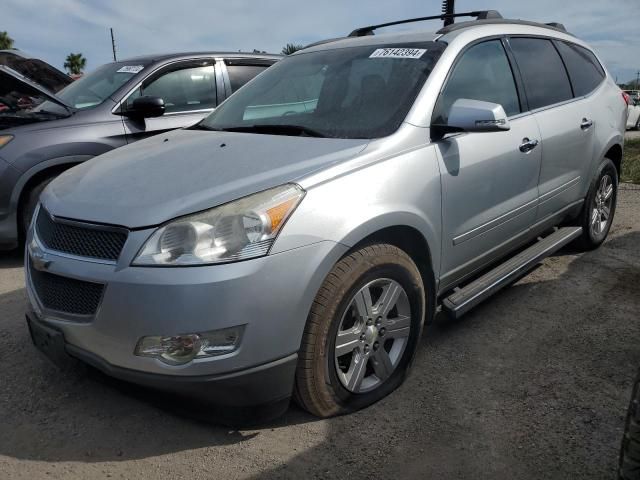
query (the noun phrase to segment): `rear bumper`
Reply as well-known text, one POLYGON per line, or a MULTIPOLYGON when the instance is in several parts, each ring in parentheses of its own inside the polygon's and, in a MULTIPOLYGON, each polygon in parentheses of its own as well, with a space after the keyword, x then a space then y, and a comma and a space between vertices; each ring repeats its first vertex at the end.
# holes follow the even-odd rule
POLYGON ((111 377, 155 390, 190 399, 202 403, 206 403, 223 407, 254 407, 288 401, 292 393, 297 359, 297 353, 271 362, 251 368, 226 374, 182 376, 157 374, 129 369, 113 365, 95 354, 66 342, 61 331, 38 320, 33 312, 28 312, 27 318, 34 345, 53 363, 63 368, 74 359, 91 366, 111 377))

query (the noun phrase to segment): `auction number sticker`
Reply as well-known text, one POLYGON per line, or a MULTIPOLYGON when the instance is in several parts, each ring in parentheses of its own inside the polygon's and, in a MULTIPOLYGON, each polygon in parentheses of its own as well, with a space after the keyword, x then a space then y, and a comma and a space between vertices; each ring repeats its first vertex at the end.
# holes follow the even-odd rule
POLYGON ((117 70, 117 73, 128 73, 135 74, 143 70, 144 66, 140 65, 126 65, 128 66, 124 66, 117 70))
POLYGON ((379 48, 372 53, 369 58, 409 58, 416 59, 421 58, 426 51, 426 49, 410 48, 379 48))

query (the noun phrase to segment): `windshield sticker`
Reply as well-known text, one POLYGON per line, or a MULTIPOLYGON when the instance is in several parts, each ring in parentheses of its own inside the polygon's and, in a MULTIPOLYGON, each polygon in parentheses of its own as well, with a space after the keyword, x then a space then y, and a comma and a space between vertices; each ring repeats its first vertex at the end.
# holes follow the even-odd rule
POLYGON ((379 48, 372 53, 369 58, 409 58, 416 59, 421 58, 426 51, 426 49, 408 48, 379 48))
POLYGON ((117 70, 117 73, 128 73, 135 74, 143 70, 144 66, 140 65, 126 65, 128 66, 124 66, 117 70))

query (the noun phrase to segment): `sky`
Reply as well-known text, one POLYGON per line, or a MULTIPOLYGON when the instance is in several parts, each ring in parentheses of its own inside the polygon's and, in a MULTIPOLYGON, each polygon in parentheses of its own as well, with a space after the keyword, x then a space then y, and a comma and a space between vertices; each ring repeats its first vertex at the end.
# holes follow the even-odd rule
MULTIPOLYGON (((61 69, 68 52, 81 53, 88 59, 87 72, 113 60, 109 28, 114 27, 118 60, 142 54, 205 50, 248 51, 255 49, 278 53, 287 42, 305 44, 318 40, 345 35, 356 27, 399 19, 440 14, 441 0, 323 0, 312 2, 301 0, 178 0, 2 0, 3 5, 0 17, 0 31, 6 30, 15 41, 16 47, 44 60, 61 69)), ((640 0, 456 0, 456 11, 496 9, 505 17, 547 22, 556 21, 564 24, 568 30, 594 47, 612 74, 620 83, 634 80, 640 67, 640 0)), ((421 28, 432 32, 440 26, 440 22, 425 22, 421 28)))

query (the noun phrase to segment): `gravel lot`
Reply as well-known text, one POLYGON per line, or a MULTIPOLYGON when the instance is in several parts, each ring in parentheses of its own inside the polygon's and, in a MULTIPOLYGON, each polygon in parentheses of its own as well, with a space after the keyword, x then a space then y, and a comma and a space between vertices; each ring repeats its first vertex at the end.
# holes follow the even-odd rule
POLYGON ((625 134, 625 139, 635 139, 640 138, 640 130, 627 130, 625 134))
POLYGON ((350 416, 320 421, 294 407, 280 420, 260 428, 237 431, 184 418, 158 406, 146 396, 82 370, 62 374, 39 356, 30 343, 23 317, 25 302, 20 258, 0 256, 0 478, 32 479, 37 478, 198 478, 369 478, 544 479, 548 478, 613 479, 631 383, 640 361, 640 189, 628 186, 621 191, 614 229, 607 243, 598 251, 580 255, 565 251, 545 261, 544 265, 461 320, 452 323, 441 318, 427 330, 415 362, 413 374, 399 391, 367 410, 350 416))

